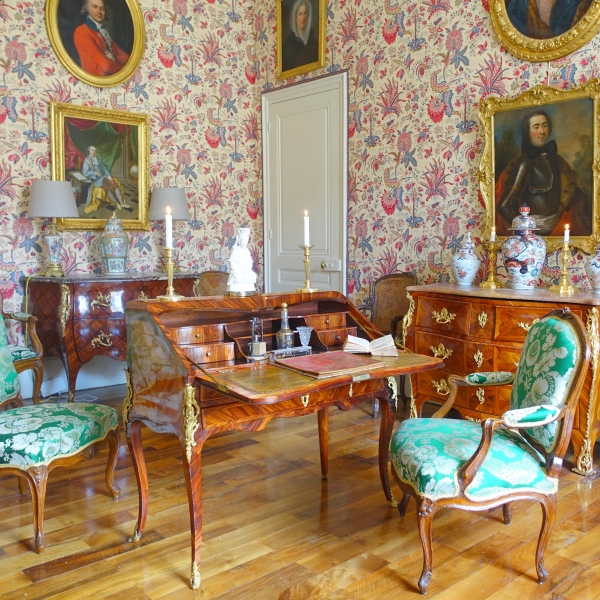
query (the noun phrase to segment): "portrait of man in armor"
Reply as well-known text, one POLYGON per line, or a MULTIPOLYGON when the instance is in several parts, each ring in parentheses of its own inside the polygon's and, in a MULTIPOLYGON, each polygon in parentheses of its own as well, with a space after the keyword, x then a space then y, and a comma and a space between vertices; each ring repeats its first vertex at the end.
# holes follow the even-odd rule
MULTIPOLYGON (((562 235, 565 225, 569 223, 573 236, 589 236, 592 232, 592 164, 593 156, 592 139, 582 114, 572 106, 581 100, 537 109, 524 109, 496 115, 500 122, 495 132, 495 174, 496 227, 499 235, 506 235, 514 217, 518 215, 521 205, 528 204, 541 236, 553 236, 562 235)), ((584 102, 579 109, 589 113, 591 124, 591 109, 584 102)))

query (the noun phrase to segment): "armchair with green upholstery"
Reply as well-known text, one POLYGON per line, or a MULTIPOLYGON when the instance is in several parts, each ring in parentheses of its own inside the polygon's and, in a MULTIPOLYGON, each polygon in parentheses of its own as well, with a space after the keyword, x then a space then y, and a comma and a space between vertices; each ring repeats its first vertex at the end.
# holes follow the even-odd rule
POLYGON ((447 402, 430 418, 409 419, 401 423, 391 442, 392 472, 404 495, 398 507, 403 517, 411 496, 417 500, 417 517, 424 557, 423 570, 418 584, 421 592, 426 593, 432 573, 432 522, 436 510, 443 507, 455 507, 467 510, 485 510, 502 506, 505 524, 510 524, 510 502, 525 499, 535 500, 541 503, 543 516, 536 554, 536 569, 539 583, 543 583, 547 577, 543 556, 555 518, 557 484, 563 458, 568 446, 576 407, 589 362, 590 351, 586 332, 579 318, 564 308, 552 312, 529 329, 515 376, 507 372, 471 374, 465 377, 449 376, 450 392, 447 402), (463 420, 443 419, 452 406, 459 386, 488 386, 505 385, 513 381, 509 410, 499 418, 488 418, 479 423, 463 420))
POLYGON ((13 355, 7 341, 4 320, 0 315, 0 409, 12 404, 18 406, 22 406, 21 389, 17 371, 14 364, 13 355))

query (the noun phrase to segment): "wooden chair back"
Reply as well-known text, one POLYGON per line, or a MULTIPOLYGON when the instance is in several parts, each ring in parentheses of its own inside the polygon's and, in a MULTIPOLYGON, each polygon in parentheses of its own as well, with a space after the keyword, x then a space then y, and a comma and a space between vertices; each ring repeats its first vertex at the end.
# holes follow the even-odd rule
POLYGON ((199 274, 197 286, 195 286, 195 293, 199 296, 223 296, 226 291, 229 273, 221 271, 206 271, 199 274))

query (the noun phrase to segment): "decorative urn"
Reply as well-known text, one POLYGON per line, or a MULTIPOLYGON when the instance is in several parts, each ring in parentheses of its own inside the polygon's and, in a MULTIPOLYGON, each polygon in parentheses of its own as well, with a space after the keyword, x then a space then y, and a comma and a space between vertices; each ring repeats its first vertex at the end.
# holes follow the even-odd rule
POLYGON ((468 286, 472 285, 478 271, 480 265, 480 261, 474 251, 475 244, 471 240, 471 232, 467 231, 465 240, 461 245, 458 252, 453 255, 451 261, 451 270, 457 284, 468 286))
POLYGON ((600 245, 596 247, 595 254, 588 259, 585 264, 585 268, 588 279, 594 293, 600 294, 600 245))
POLYGON ((104 231, 100 239, 101 252, 104 262, 104 272, 112 274, 125 273, 129 248, 129 235, 123 231, 122 221, 113 213, 112 217, 107 219, 104 231))
POLYGON ((514 289, 531 290, 535 288, 536 282, 541 273, 546 253, 546 245, 544 239, 534 233, 538 229, 534 218, 529 216, 530 208, 524 204, 520 207, 520 214, 514 218, 510 229, 515 232, 505 240, 502 246, 502 252, 503 260, 508 276, 506 287, 514 289))

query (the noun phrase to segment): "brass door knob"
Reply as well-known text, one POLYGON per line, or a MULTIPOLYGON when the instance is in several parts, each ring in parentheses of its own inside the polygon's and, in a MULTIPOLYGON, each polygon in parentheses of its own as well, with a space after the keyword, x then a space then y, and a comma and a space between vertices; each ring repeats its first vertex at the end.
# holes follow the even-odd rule
POLYGON ((325 261, 322 261, 320 266, 322 270, 326 269, 327 265, 325 261))

